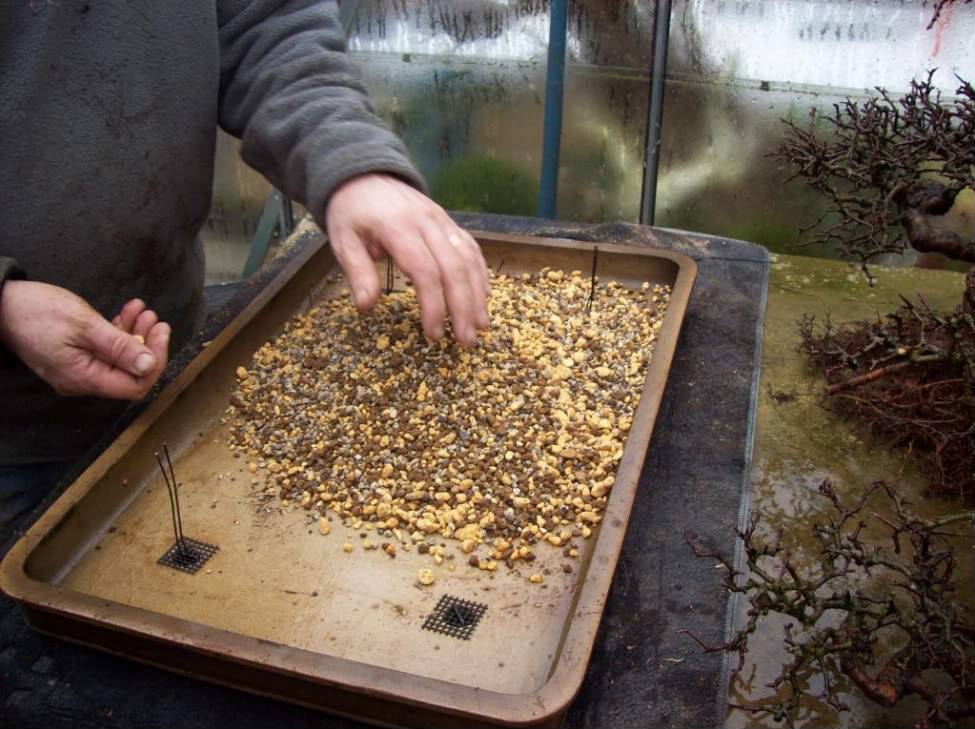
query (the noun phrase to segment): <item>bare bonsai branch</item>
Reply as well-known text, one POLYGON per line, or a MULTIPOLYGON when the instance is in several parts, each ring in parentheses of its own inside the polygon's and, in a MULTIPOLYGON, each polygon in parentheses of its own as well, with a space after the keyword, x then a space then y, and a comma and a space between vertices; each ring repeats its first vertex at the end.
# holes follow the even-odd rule
MULTIPOLYGON (((909 91, 899 99, 879 87, 876 96, 865 99, 847 99, 826 115, 813 109, 807 130, 787 121, 786 140, 774 156, 792 167, 792 179, 799 178, 828 199, 827 213, 815 227, 820 231, 808 242, 835 243, 845 258, 859 262, 869 277, 868 263, 882 253, 902 253, 909 246, 919 251, 940 253, 954 259, 975 263, 975 242, 932 225, 932 218, 948 213, 961 190, 975 187, 975 93, 972 85, 960 78, 955 101, 944 105, 930 73, 923 79, 912 81, 909 91)), ((940 13, 946 3, 938 3, 935 13, 940 13)))
POLYGON ((972 2, 972 0, 933 0, 933 15, 926 29, 931 29, 939 19, 943 11, 948 7, 955 4, 968 4, 972 2))
POLYGON ((816 697, 839 712, 849 709, 840 697, 836 677, 842 675, 868 699, 890 707, 907 695, 916 694, 927 706, 920 727, 949 726, 958 718, 975 716, 975 619, 957 602, 954 578, 955 560, 944 527, 969 525, 961 534, 968 539, 975 537, 971 528, 974 512, 932 521, 914 515, 894 488, 883 482, 875 482, 851 505, 844 504, 827 480, 820 485, 820 494, 832 505, 827 519, 812 526, 817 553, 805 556, 803 569, 776 536, 770 543, 757 537, 758 519, 740 532, 747 571, 736 571, 727 559, 687 539, 697 557, 715 559, 726 571, 724 588, 747 597, 749 604, 746 624, 725 644, 711 646, 691 635, 705 651, 729 651, 739 655, 735 678, 743 671, 749 639, 762 619, 771 614, 787 616, 792 620, 784 628, 784 643, 792 659, 768 686, 777 696, 734 706, 749 713, 767 715, 793 726, 800 716, 800 698, 808 694, 808 677, 817 672, 825 677, 823 691, 816 697), (878 517, 867 511, 868 502, 883 499, 890 515, 879 520, 890 530, 889 546, 870 543, 863 538, 865 523, 878 517), (898 648, 885 657, 880 640, 893 637, 898 648), (827 612, 840 615, 840 619, 824 619, 827 612))
POLYGON ((888 445, 910 449, 929 481, 931 491, 975 499, 975 317, 963 307, 949 316, 936 313, 923 299, 916 303, 905 300, 901 308, 878 321, 855 322, 838 329, 827 320, 819 328, 810 316, 799 323, 800 349, 826 378, 829 407, 840 416, 860 421, 888 445))

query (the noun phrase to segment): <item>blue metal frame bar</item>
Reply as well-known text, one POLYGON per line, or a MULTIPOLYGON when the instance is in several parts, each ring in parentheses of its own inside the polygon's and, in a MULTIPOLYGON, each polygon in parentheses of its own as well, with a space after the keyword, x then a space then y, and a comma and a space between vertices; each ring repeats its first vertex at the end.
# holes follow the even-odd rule
POLYGON ((551 0, 550 9, 550 26, 546 76, 543 135, 543 150, 538 208, 538 217, 555 218, 558 183, 564 90, 566 35, 567 31, 567 10, 568 0, 551 0))
POLYGON ((655 11, 650 95, 646 135, 643 186, 641 197, 640 223, 650 225, 654 224, 662 128, 662 120, 672 6, 671 0, 657 0, 655 11))
POLYGON ((280 230, 282 238, 290 234, 293 228, 293 215, 291 211, 291 201, 275 188, 270 195, 265 205, 252 241, 250 251, 242 273, 242 278, 248 278, 259 269, 267 255, 275 229, 280 230))

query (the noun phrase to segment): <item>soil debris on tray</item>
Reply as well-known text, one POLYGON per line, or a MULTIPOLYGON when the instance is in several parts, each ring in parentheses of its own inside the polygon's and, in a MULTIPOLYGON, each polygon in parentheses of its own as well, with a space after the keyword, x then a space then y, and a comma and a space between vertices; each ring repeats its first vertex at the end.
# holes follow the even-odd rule
POLYGON ((441 540, 452 539, 463 554, 484 551, 487 557, 465 560, 482 570, 533 562, 540 543, 576 558, 580 539, 588 539, 602 517, 670 296, 669 287, 647 283, 633 291, 615 282, 599 283, 589 311, 590 277, 545 268, 536 275, 492 277, 491 326, 470 350, 459 347, 449 336, 436 344, 423 337, 413 290, 387 293, 372 311, 360 317, 349 297, 317 300, 239 368, 230 407, 231 449, 245 451, 251 464, 268 475, 265 495, 312 512, 316 520, 331 509, 353 530, 377 531, 391 546, 395 541, 444 562, 441 540))

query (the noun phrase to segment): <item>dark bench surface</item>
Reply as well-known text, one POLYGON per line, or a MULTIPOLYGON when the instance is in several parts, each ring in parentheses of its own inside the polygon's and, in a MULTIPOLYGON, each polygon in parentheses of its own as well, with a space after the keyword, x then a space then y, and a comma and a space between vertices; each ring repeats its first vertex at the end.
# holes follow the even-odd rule
MULTIPOLYGON (((691 531, 702 543, 730 554, 734 547, 733 528, 745 503, 768 265, 765 249, 737 241, 622 224, 592 225, 486 215, 456 215, 460 223, 472 229, 652 246, 684 253, 698 261, 699 273, 641 481, 621 558, 584 686, 566 721, 566 726, 601 728, 715 726, 723 721, 727 667, 721 654, 705 654, 679 630, 686 627, 705 640, 716 642, 724 638, 731 605, 711 562, 694 559, 685 543, 684 532, 691 531)), ((0 727, 138 727, 166 729, 173 727, 354 727, 353 722, 193 680, 41 636, 28 628, 17 605, 0 597, 0 727)), ((173 364, 169 376, 191 357, 199 343, 210 339, 279 268, 280 258, 247 282, 220 292, 206 330, 173 364)), ((4 552, 53 497, 54 493, 32 514, 17 523, 13 534, 0 534, 4 552)))

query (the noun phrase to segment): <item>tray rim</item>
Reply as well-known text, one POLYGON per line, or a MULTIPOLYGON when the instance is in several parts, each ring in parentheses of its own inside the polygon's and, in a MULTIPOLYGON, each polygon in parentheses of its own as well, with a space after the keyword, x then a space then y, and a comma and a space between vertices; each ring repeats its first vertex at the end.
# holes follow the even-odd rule
MULTIPOLYGON (((25 569, 31 554, 125 453, 228 343, 319 252, 332 256, 325 235, 317 231, 301 240, 294 255, 270 281, 165 387, 140 415, 77 477, 11 548, 0 565, 0 592, 20 603, 28 614, 91 625, 150 642, 166 641, 189 653, 197 653, 321 685, 468 719, 518 726, 537 725, 561 716, 581 690, 623 542, 641 472, 697 274, 697 264, 687 255, 654 247, 469 230, 477 241, 588 251, 597 245, 601 252, 665 259, 678 266, 671 297, 620 462, 585 578, 576 595, 574 614, 564 635, 554 669, 540 689, 519 695, 490 691, 276 643, 88 595, 32 578, 25 569)), ((168 662, 155 665, 220 684, 220 677, 196 674, 192 668, 168 662)), ((341 707, 313 706, 341 713, 341 707)), ((97 642, 86 644, 118 653, 97 642)))

